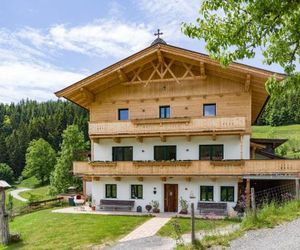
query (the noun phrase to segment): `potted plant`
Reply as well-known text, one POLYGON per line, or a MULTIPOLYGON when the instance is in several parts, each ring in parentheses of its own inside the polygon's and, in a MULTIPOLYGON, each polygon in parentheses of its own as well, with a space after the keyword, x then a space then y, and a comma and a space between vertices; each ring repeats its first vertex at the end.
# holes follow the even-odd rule
POLYGON ((150 204, 146 205, 145 207, 149 214, 150 210, 151 212, 152 207, 150 204))
POLYGON ((160 211, 159 206, 159 202, 157 201, 152 200, 151 203, 153 210, 152 208, 153 213, 159 213, 160 211))
POLYGON ((186 200, 181 197, 180 198, 180 202, 179 200, 181 209, 179 213, 180 214, 187 214, 188 212, 188 204, 187 200, 186 200))

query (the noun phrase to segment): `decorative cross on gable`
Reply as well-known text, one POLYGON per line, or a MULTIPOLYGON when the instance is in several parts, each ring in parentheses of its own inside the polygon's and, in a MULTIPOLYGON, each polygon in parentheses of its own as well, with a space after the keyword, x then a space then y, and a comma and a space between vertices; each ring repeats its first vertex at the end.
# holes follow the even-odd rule
POLYGON ((160 35, 163 35, 163 33, 159 31, 161 30, 159 29, 156 31, 158 32, 153 34, 156 36, 158 37, 156 38, 160 38, 160 35))

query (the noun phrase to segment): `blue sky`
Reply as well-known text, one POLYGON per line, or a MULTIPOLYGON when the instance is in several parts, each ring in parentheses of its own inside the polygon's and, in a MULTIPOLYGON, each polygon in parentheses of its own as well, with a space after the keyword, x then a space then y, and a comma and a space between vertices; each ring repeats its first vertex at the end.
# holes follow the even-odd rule
MULTIPOLYGON (((200 1, 196 0, 117 0, 108 1, 96 0, 2 0, 0 11, 0 102, 15 102, 27 98, 42 101, 50 99, 55 99, 54 92, 75 82, 121 59, 150 45, 154 38, 153 34, 159 27, 162 31, 164 40, 170 44, 189 49, 206 53, 204 41, 187 39, 180 31, 181 22, 194 22, 197 18, 200 1)), ((255 59, 241 61, 244 63, 279 72, 283 71, 278 65, 267 66, 262 64, 263 59, 258 51, 255 59)))

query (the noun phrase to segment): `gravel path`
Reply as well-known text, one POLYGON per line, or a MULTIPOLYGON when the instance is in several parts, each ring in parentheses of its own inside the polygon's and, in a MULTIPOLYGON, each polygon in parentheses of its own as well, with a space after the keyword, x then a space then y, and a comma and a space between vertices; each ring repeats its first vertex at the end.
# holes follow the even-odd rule
POLYGON ((231 245, 229 249, 234 250, 241 250, 239 249, 248 250, 273 250, 277 249, 284 250, 300 250, 300 219, 278 226, 272 229, 262 229, 254 231, 249 231, 242 237, 231 242, 231 245))
POLYGON ((23 202, 27 202, 27 199, 24 198, 19 195, 20 192, 32 190, 29 188, 19 188, 17 189, 16 189, 12 191, 10 191, 10 193, 13 197, 14 198, 23 202))

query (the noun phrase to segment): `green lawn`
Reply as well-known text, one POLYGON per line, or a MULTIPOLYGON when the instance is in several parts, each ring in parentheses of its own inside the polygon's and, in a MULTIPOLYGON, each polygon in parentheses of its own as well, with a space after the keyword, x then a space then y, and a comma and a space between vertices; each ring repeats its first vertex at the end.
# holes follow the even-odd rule
MULTIPOLYGON (((158 235, 160 236, 169 237, 173 237, 174 229, 174 225, 173 227, 174 220, 177 220, 180 226, 180 227, 182 234, 188 233, 191 232, 191 219, 189 218, 172 218, 166 225, 159 230, 158 235)), ((238 221, 236 220, 224 219, 226 220, 216 220, 200 219, 196 219, 195 222, 195 227, 196 231, 205 230, 212 230, 219 227, 224 227, 234 223, 238 223, 238 221)))
POLYGON ((19 193, 20 196, 26 199, 34 198, 32 199, 36 200, 44 200, 48 199, 53 198, 50 194, 49 196, 49 186, 42 186, 44 187, 39 187, 32 190, 26 191, 19 193))
POLYGON ((130 232, 136 227, 146 221, 150 217, 114 216, 81 214, 63 214, 51 213, 51 210, 44 210, 16 217, 10 224, 10 232, 19 232, 22 236, 22 240, 21 242, 9 245, 8 249, 83 249, 94 245, 98 245, 106 243, 110 243, 116 240, 130 232))
POLYGON ((281 126, 277 127, 265 126, 253 126, 252 129, 252 138, 276 138, 289 139, 289 141, 285 143, 281 146, 278 149, 278 153, 279 153, 289 158, 300 158, 300 123, 295 125, 281 126))

